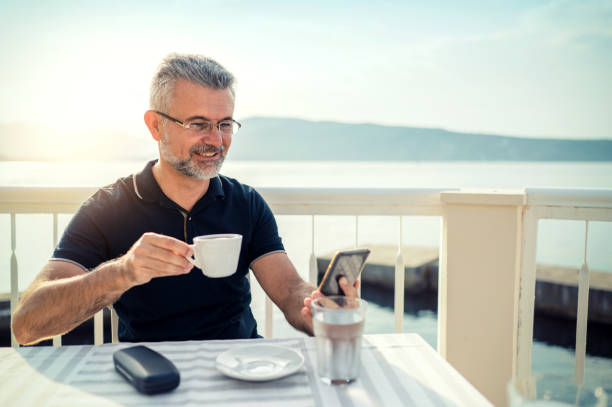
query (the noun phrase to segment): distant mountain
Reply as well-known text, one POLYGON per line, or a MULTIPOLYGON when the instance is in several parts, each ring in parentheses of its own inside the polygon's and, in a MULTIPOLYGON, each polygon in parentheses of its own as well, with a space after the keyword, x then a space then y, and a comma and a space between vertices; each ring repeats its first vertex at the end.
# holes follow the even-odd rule
POLYGON ((283 118, 256 118, 244 119, 243 128, 235 137, 231 149, 232 160, 327 160, 392 161, 612 161, 612 140, 581 140, 526 138, 452 132, 440 129, 385 126, 373 124, 350 124, 324 121, 320 122, 283 118))
MULTIPOLYGON (((372 124, 352 124, 323 121, 318 122, 298 119, 252 117, 242 121, 243 127, 234 138, 230 152, 231 160, 288 160, 423 161, 612 161, 612 140, 580 140, 527 138, 453 132, 440 129, 388 126, 372 124)), ((100 130, 91 131, 66 137, 55 130, 21 124, 0 124, 0 160, 134 160, 147 159, 156 155, 156 147, 145 129, 138 135, 100 130)))

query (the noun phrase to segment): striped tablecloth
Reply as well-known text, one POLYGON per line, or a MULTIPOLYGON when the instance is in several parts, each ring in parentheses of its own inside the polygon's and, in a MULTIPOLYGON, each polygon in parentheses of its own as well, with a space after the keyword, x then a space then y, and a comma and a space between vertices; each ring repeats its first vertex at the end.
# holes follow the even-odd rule
POLYGON ((382 335, 364 335, 361 374, 357 381, 347 386, 327 386, 318 379, 316 371, 316 354, 314 338, 143 343, 170 359, 181 372, 181 384, 173 392, 152 396, 140 395, 113 368, 112 355, 115 350, 135 344, 107 344, 99 346, 84 346, 0 348, 0 406, 202 406, 371 406, 487 406, 491 405, 479 392, 445 361, 417 334, 386 334, 382 335), (268 382, 248 382, 227 378, 215 369, 215 360, 218 354, 236 346, 255 343, 254 341, 290 347, 301 352, 305 358, 305 366, 294 375, 268 382))

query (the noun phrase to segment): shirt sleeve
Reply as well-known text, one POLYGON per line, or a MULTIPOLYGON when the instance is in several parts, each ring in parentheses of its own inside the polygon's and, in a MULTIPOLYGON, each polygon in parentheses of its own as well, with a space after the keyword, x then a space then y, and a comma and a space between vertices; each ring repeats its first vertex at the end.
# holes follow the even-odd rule
POLYGON ((273 214, 269 206, 257 191, 252 190, 251 210, 252 228, 252 237, 249 243, 248 258, 248 264, 250 264, 259 257, 274 252, 285 250, 281 238, 278 233, 277 225, 273 214))
POLYGON ((84 203, 73 217, 65 230, 59 243, 53 252, 52 259, 63 259, 78 263, 85 268, 90 270, 96 267, 100 264, 108 260, 108 246, 100 225, 100 219, 98 216, 101 212, 100 194, 96 194, 84 203))

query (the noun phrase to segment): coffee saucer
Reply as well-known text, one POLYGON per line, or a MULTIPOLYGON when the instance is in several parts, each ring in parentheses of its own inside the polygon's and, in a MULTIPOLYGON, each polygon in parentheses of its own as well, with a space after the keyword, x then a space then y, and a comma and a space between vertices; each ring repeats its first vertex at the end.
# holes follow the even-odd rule
POLYGON ((251 381, 266 381, 281 378, 293 374, 303 366, 304 358, 301 353, 290 348, 274 345, 262 345, 250 345, 233 348, 218 355, 216 359, 216 366, 219 371, 227 376, 237 379, 251 381))

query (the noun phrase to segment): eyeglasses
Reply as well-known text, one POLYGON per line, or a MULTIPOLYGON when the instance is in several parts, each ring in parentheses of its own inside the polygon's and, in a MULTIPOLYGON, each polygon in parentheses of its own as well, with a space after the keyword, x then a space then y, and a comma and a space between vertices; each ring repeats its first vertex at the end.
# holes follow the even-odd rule
POLYGON ((195 119, 192 121, 183 122, 162 112, 153 110, 156 113, 179 125, 184 128, 189 130, 199 135, 208 133, 213 130, 213 126, 217 128, 222 135, 234 135, 241 127, 240 123, 232 119, 223 120, 215 124, 209 121, 202 119, 195 119))

